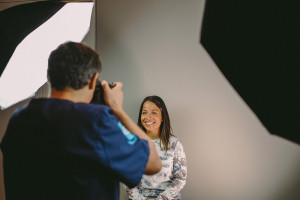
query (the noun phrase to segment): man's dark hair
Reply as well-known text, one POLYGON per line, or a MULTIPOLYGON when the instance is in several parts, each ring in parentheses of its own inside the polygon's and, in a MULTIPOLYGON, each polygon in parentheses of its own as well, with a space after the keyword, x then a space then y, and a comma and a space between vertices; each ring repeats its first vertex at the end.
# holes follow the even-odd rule
POLYGON ((50 54, 48 61, 48 79, 50 83, 52 88, 60 91, 65 89, 65 88, 69 87, 75 90, 81 89, 88 84, 89 81, 97 71, 99 74, 101 70, 101 62, 98 54, 94 50, 87 46, 81 43, 71 42, 67 42, 62 44, 50 54))

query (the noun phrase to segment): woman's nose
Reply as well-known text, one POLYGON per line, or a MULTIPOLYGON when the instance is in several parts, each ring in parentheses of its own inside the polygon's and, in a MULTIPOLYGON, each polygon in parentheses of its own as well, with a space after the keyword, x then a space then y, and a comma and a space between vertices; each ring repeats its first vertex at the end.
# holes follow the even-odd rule
POLYGON ((146 114, 145 117, 145 119, 148 119, 152 116, 150 114, 146 114))

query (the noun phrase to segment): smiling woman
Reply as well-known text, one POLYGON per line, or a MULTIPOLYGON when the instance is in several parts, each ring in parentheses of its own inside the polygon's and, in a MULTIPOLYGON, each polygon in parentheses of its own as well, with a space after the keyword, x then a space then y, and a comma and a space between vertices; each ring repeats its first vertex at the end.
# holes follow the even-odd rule
POLYGON ((170 136, 173 136, 168 112, 166 106, 164 102, 160 97, 156 96, 147 96, 143 101, 140 108, 138 120, 138 124, 153 140, 156 139, 160 138, 160 144, 162 142, 166 152, 169 144, 170 136))
POLYGON ((133 200, 154 199, 160 200, 171 199, 181 199, 181 194, 180 192, 183 188, 186 182, 187 172, 187 165, 185 153, 182 145, 179 139, 172 134, 169 116, 165 103, 159 96, 148 96, 143 101, 140 108, 138 120, 138 124, 147 134, 152 140, 161 159, 163 166, 160 172, 151 176, 144 175, 139 185, 134 188, 125 187, 129 195, 129 198, 133 200))
POLYGON ((151 102, 152 101, 147 100, 143 105, 141 116, 140 118, 142 126, 144 127, 147 133, 152 139, 156 139, 159 137, 160 127, 160 126, 162 122, 162 114, 161 109, 158 108, 155 103, 151 102))

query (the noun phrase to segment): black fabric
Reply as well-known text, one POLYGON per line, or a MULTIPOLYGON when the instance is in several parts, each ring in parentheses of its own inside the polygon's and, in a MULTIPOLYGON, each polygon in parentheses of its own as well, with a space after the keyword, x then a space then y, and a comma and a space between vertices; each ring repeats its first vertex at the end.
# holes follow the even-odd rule
POLYGON ((0 76, 1 76, 7 64, 14 52, 14 51, 18 45, 25 37, 50 18, 65 5, 65 3, 56 1, 45 1, 43 2, 38 2, 23 4, 6 9, 0 12, 0 53, 1 57, 0 62, 0 76))
POLYGON ((201 38, 201 43, 213 59, 219 68, 227 79, 243 99, 247 103, 270 133, 275 134, 300 144, 300 97, 299 93, 300 87, 300 2, 296 1, 286 1, 284 2, 276 0, 256 1, 247 1, 231 0, 227 1, 211 0, 207 0, 206 3, 202 27, 201 38))

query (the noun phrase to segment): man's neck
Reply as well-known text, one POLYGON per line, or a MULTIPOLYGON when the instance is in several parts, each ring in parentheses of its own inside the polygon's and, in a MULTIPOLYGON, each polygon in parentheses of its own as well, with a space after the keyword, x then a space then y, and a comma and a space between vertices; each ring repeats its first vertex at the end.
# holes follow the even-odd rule
POLYGON ((86 88, 81 88, 83 89, 76 90, 69 88, 65 89, 61 91, 57 90, 52 88, 51 91, 50 98, 64 99, 69 100, 76 103, 80 102, 85 103, 89 103, 91 98, 91 96, 90 92, 87 91, 86 88))

